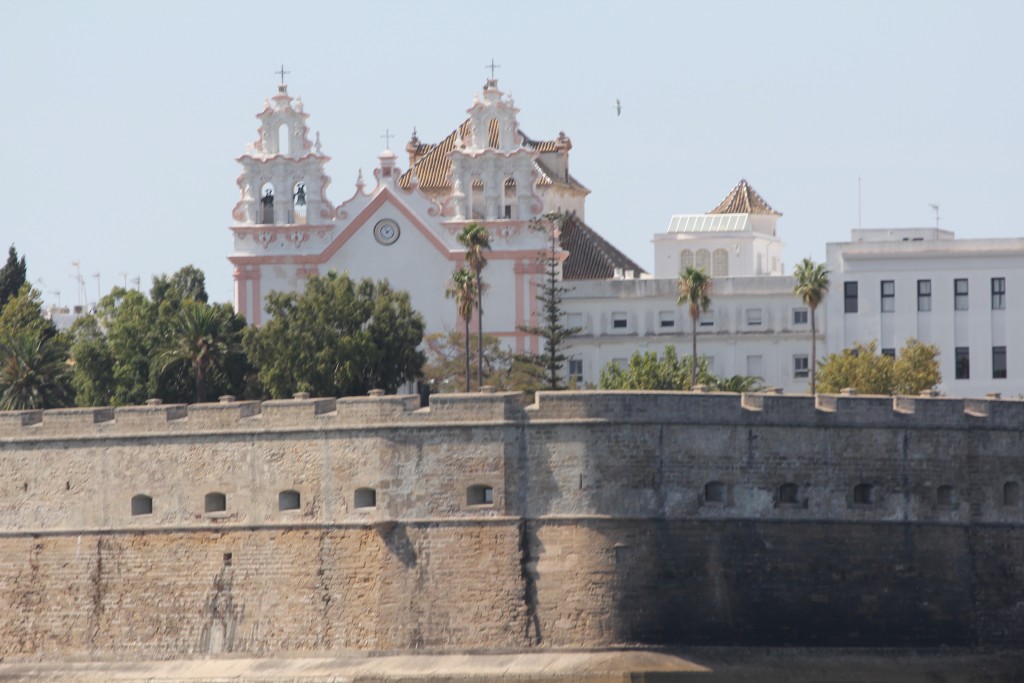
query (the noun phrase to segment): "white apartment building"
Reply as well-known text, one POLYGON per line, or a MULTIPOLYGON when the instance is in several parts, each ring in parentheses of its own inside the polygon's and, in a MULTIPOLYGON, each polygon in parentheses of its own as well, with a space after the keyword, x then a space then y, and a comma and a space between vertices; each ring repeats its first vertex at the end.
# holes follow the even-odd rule
MULTIPOLYGON (((698 354, 707 357, 710 371, 717 376, 748 375, 760 377, 765 385, 779 387, 788 392, 808 391, 811 341, 809 310, 793 293, 794 279, 784 274, 776 220, 782 215, 774 210, 744 180, 710 213, 672 216, 667 232, 654 235, 655 278, 633 279, 618 271, 616 279, 571 282, 563 300, 567 326, 583 328, 573 341, 566 371, 578 386, 598 385, 601 371, 608 363, 625 364, 635 351, 653 351, 661 355, 667 345, 674 345, 679 356, 691 354, 692 326, 687 309, 677 306, 679 272, 689 265, 703 267, 712 277, 711 308, 698 322, 698 354)), ((816 318, 819 337, 824 329, 824 312, 820 307, 816 318)))
POLYGON ((836 353, 856 342, 867 343, 876 339, 881 352, 893 354, 911 337, 938 346, 940 352, 941 392, 954 396, 979 397, 992 392, 1008 397, 1024 396, 1024 352, 1019 343, 1024 324, 1024 239, 954 239, 953 232, 936 228, 852 230, 851 241, 827 244, 827 266, 831 273, 831 290, 823 305, 827 309, 825 342, 829 353, 836 353))

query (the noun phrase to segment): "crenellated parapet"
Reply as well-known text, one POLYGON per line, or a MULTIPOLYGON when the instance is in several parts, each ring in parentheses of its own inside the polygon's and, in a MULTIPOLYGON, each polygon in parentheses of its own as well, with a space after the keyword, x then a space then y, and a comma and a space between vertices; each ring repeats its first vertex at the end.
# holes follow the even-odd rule
POLYGON ((742 394, 706 392, 540 391, 533 404, 524 405, 520 393, 462 394, 434 394, 426 407, 421 407, 419 396, 404 395, 333 398, 299 398, 263 401, 227 401, 216 403, 10 411, 0 412, 0 439, 178 434, 230 431, 321 430, 386 426, 414 426, 450 423, 505 423, 592 422, 795 427, 896 429, 983 430, 1024 430, 1024 400, 970 399, 925 396, 787 395, 771 392, 742 394))

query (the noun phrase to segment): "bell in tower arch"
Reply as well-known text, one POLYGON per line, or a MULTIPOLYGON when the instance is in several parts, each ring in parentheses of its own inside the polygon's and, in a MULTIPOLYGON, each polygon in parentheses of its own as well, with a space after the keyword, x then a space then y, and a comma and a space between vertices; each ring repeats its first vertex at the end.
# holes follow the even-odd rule
POLYGON ((272 186, 265 186, 264 193, 260 200, 261 204, 260 211, 260 218, 259 223, 264 224, 274 224, 274 194, 272 186))

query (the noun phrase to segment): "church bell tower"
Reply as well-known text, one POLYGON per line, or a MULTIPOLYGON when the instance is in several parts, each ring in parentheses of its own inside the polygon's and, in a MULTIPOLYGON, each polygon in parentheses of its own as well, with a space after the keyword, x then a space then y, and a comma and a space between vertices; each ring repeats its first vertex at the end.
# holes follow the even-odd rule
POLYGON ((237 159, 244 169, 238 179, 241 195, 232 215, 238 226, 281 226, 332 223, 335 209, 325 197, 325 190, 330 181, 323 167, 330 158, 322 154, 318 132, 315 143, 311 141, 301 98, 293 99, 288 93, 282 70, 282 81, 275 96, 265 102, 264 108, 257 116, 260 122, 258 139, 247 147, 246 153, 237 159))

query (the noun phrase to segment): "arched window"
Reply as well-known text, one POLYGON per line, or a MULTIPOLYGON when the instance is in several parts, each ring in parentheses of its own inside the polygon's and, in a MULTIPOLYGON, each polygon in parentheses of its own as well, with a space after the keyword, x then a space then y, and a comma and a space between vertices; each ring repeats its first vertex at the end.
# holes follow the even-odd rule
POLYGON ((715 277, 727 277, 729 273, 728 258, 728 251, 721 248, 714 250, 712 257, 712 270, 711 274, 715 277))
POLYGON ((293 185, 288 219, 287 222, 291 224, 307 224, 307 202, 306 187, 304 182, 298 182, 293 185))
POLYGON ((466 494, 467 505, 489 505, 493 504, 493 487, 481 484, 478 484, 467 487, 466 494))
POLYGON ((875 495, 874 486, 869 483, 860 483, 854 487, 854 504, 869 505, 875 503, 875 495))
POLYGON ((688 249, 683 249, 680 254, 680 272, 684 272, 686 268, 694 266, 694 253, 688 249))
POLYGON ((485 188, 483 180, 479 178, 473 178, 471 185, 472 189, 470 195, 471 206, 470 217, 475 220, 482 220, 486 218, 486 199, 484 194, 485 188))
POLYGON ((260 192, 260 206, 258 223, 272 225, 275 221, 274 207, 276 198, 273 183, 267 182, 262 185, 260 192))
POLYGON ((936 494, 938 505, 946 507, 952 507, 956 505, 956 492, 954 487, 950 485, 943 485, 938 487, 936 494))
POLYGON ((1020 484, 1015 481, 1009 481, 1004 483, 1003 490, 1003 505, 1016 507, 1020 505, 1020 484))
POLYGON ((279 154, 286 155, 290 154, 290 130, 288 124, 281 124, 278 129, 278 143, 277 150, 279 154))
POLYGON ((778 500, 780 504, 798 504, 798 486, 794 483, 784 483, 779 487, 778 496, 778 500))
POLYGON ((131 498, 131 514, 132 516, 152 514, 153 509, 152 504, 153 502, 150 496, 143 494, 137 494, 131 498))
POLYGON ((206 513, 221 512, 226 511, 226 495, 219 492, 212 492, 207 494, 206 495, 204 501, 204 510, 206 513))
POLYGON ((514 179, 510 178, 505 181, 504 186, 503 219, 515 219, 517 197, 517 187, 514 179))
POLYGON ((279 510, 283 511, 288 510, 295 510, 300 509, 301 503, 301 497, 299 492, 292 490, 284 490, 279 493, 279 510))
POLYGON ((713 481, 707 483, 705 487, 705 502, 712 503, 724 503, 726 491, 726 487, 724 483, 719 481, 713 481))
POLYGON ((354 496, 354 507, 358 509, 367 508, 372 508, 376 507, 376 493, 375 489, 363 487, 356 490, 354 496))
POLYGON ((700 249, 696 251, 695 262, 695 267, 699 269, 703 269, 705 273, 711 275, 711 261, 710 252, 705 249, 700 249))

